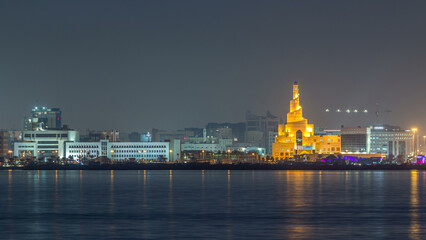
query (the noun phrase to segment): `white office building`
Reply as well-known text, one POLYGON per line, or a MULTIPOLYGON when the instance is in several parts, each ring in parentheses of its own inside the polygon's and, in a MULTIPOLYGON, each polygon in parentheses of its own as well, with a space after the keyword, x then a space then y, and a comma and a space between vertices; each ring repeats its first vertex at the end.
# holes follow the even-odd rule
POLYGON ((141 161, 145 160, 150 161, 170 161, 172 152, 170 152, 169 146, 169 142, 110 142, 107 140, 102 140, 98 142, 70 142, 66 143, 66 147, 65 154, 67 158, 71 158, 75 160, 89 159, 93 159, 104 156, 114 161, 125 161, 130 160, 141 161))
POLYGON ((47 158, 52 157, 58 157, 60 158, 65 157, 65 143, 71 142, 75 142, 79 140, 79 135, 77 131, 73 130, 41 130, 37 131, 24 131, 22 135, 23 142, 14 142, 14 156, 26 158, 29 157, 34 157, 38 158, 43 157, 47 158))
POLYGON ((380 153, 388 155, 392 154, 394 156, 402 155, 405 159, 410 155, 412 155, 414 151, 413 143, 414 139, 414 135, 412 131, 408 130, 403 130, 399 127, 386 125, 379 125, 372 127, 370 138, 371 146, 371 153, 380 153))

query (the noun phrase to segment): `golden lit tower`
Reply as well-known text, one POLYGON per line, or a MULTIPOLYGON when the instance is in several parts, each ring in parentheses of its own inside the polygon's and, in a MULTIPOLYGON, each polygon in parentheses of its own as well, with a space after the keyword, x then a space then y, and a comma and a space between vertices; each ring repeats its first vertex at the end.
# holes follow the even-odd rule
POLYGON ((292 159, 296 155, 320 153, 340 153, 340 137, 335 135, 314 135, 313 132, 314 127, 313 124, 308 124, 308 120, 304 118, 302 108, 300 105, 300 99, 299 86, 297 82, 294 82, 293 87, 293 98, 290 102, 290 110, 287 114, 287 123, 278 125, 278 134, 275 139, 275 143, 273 143, 273 157, 276 159, 292 159))

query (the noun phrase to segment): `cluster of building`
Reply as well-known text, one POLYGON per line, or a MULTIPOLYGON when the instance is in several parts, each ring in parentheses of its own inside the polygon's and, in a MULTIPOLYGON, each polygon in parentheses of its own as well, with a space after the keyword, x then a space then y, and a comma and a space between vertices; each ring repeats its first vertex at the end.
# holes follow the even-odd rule
POLYGON ((24 117, 22 123, 22 130, 16 131, 0 131, 0 156, 43 159, 56 158, 65 158, 80 161, 84 159, 93 159, 105 157, 116 161, 137 160, 174 161, 184 158, 186 152, 208 152, 215 153, 235 151, 244 152, 254 152, 262 156, 268 155, 276 160, 292 160, 297 159, 314 160, 325 155, 351 155, 400 157, 406 159, 419 151, 415 132, 388 125, 378 125, 362 127, 348 127, 342 126, 338 129, 329 129, 316 128, 303 117, 303 110, 300 104, 300 95, 299 86, 296 81, 293 86, 293 97, 290 101, 290 110, 287 114, 285 123, 280 123, 279 118, 273 115, 269 111, 264 115, 256 115, 247 110, 245 122, 229 123, 208 123, 204 128, 186 128, 182 130, 169 131, 156 129, 141 133, 137 132, 127 133, 116 131, 98 131, 88 130, 84 135, 62 123, 62 111, 58 108, 35 107, 28 117, 24 117))
POLYGON ((276 159, 294 159, 298 157, 312 157, 317 159, 319 155, 328 155, 332 154, 343 155, 350 155, 360 157, 384 157, 393 158, 398 157, 406 159, 410 156, 418 155, 419 150, 415 148, 418 144, 418 137, 413 130, 404 130, 398 127, 387 125, 379 125, 364 127, 348 127, 342 126, 337 130, 333 130, 315 129, 313 124, 309 124, 307 119, 304 118, 302 108, 300 105, 300 95, 298 83, 296 81, 293 86, 293 98, 290 102, 290 110, 287 114, 287 121, 283 124, 279 124, 278 132, 270 134, 275 136, 272 151, 272 156, 276 159))

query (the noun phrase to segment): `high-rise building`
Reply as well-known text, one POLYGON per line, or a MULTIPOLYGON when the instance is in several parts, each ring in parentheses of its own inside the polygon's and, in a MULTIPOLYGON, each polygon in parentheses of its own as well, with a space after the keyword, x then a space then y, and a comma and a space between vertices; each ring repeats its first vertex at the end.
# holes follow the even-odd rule
POLYGON ((246 115, 246 131, 245 142, 253 143, 262 148, 269 149, 269 132, 277 132, 278 129, 279 119, 268 111, 265 116, 258 115, 254 114, 247 110, 246 115))
POLYGON ((36 107, 31 111, 31 117, 24 117, 22 124, 22 131, 32 131, 40 129, 62 129, 62 120, 61 116, 62 112, 59 108, 36 107))
POLYGON ((287 113, 287 123, 281 124, 278 125, 278 134, 275 138, 272 149, 274 158, 281 160, 295 158, 296 155, 311 154, 319 153, 320 154, 335 154, 340 153, 341 149, 340 136, 336 135, 314 135, 314 124, 308 124, 308 120, 303 117, 302 108, 299 103, 300 99, 299 87, 296 81, 293 86, 293 98, 290 102, 290 112, 287 113))

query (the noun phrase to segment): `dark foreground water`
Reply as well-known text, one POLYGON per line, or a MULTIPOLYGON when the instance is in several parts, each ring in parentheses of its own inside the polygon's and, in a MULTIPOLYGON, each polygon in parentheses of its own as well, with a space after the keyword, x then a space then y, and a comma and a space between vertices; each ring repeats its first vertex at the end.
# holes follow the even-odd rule
POLYGON ((426 239, 426 172, 422 171, 239 171, 60 171, 14 171, 0 171, 0 239, 277 239, 426 239))

